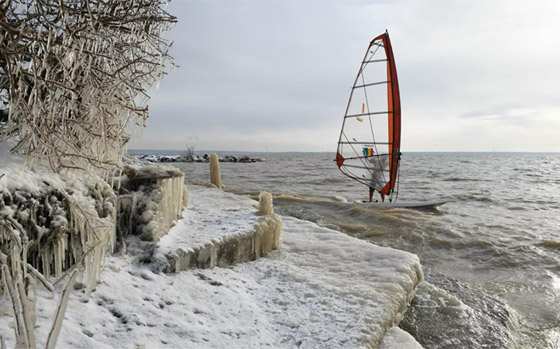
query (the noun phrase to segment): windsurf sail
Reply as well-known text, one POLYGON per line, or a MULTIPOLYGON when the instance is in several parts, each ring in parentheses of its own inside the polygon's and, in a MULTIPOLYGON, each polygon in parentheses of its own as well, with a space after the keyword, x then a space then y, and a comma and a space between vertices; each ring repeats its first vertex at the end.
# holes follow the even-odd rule
POLYGON ((344 117, 337 150, 336 161, 340 170, 349 177, 390 197, 391 202, 395 200, 398 186, 398 174, 400 157, 401 125, 401 112, 399 88, 394 58, 388 31, 371 40, 353 85, 344 117))

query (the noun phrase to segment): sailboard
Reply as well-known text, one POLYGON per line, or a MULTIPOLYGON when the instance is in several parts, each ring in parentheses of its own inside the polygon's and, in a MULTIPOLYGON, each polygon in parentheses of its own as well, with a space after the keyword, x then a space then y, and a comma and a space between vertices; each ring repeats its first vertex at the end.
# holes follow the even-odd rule
POLYGON ((336 162, 339 169, 348 177, 387 196, 390 202, 396 201, 398 194, 398 180, 399 164, 401 157, 400 147, 401 139, 401 109, 399 87, 396 68, 389 33, 385 32, 375 38, 370 42, 351 90, 337 147, 336 162))
POLYGON ((402 201, 396 202, 380 202, 376 201, 372 202, 364 201, 360 203, 370 206, 368 205, 379 207, 397 208, 418 209, 435 209, 444 204, 448 201, 435 201, 425 201, 419 202, 421 201, 409 202, 402 201))

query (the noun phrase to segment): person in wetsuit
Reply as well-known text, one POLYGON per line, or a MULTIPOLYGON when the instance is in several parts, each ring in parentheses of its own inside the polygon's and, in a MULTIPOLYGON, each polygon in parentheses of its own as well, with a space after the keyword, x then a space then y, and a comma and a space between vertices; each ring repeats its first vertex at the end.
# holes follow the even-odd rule
POLYGON ((384 172, 388 170, 388 155, 377 155, 379 156, 374 156, 369 159, 369 163, 372 165, 370 173, 371 173, 371 176, 369 188, 369 202, 372 202, 375 189, 379 192, 383 203, 385 199, 385 195, 378 188, 383 188, 386 182, 385 176, 384 172))

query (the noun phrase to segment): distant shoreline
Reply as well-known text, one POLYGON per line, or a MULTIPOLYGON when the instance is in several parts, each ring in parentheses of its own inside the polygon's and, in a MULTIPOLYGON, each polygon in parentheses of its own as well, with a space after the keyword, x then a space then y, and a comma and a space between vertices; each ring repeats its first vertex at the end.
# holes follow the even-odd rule
MULTIPOLYGON (((556 154, 560 154, 560 152, 538 152, 494 151, 481 151, 477 152, 457 151, 404 151, 403 155, 412 154, 432 154, 436 155, 439 154, 443 155, 450 154, 471 154, 469 155, 479 154, 483 155, 496 154, 514 155, 519 154, 541 154, 545 155, 548 154, 552 155, 556 154)), ((193 153, 200 155, 213 153, 226 155, 245 154, 335 154, 335 151, 300 152, 294 151, 246 151, 214 150, 198 150, 193 153)), ((129 149, 127 153, 129 155, 143 155, 147 154, 160 155, 172 155, 183 154, 187 150, 159 149, 129 149)))

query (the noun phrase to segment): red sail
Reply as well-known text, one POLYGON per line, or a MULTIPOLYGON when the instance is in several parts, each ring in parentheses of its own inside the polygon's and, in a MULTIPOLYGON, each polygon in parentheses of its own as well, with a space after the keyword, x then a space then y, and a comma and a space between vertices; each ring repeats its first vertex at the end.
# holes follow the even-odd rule
POLYGON ((401 120, 401 111, 399 87, 396 68, 390 39, 387 32, 377 37, 383 40, 384 45, 388 61, 387 68, 387 79, 390 83, 387 86, 388 105, 389 145, 389 157, 390 179, 381 192, 387 196, 394 188, 396 184, 400 154, 401 120))

